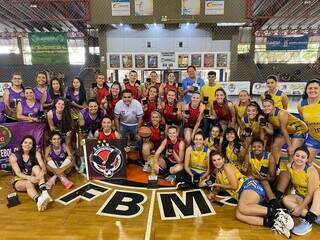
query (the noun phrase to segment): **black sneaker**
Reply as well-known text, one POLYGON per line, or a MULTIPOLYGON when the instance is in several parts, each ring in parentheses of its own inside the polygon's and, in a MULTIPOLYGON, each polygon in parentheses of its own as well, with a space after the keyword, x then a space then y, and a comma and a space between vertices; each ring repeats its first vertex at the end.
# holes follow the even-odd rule
POLYGON ((179 182, 177 185, 177 190, 181 190, 182 191, 191 189, 191 188, 190 184, 189 184, 185 182, 179 182))

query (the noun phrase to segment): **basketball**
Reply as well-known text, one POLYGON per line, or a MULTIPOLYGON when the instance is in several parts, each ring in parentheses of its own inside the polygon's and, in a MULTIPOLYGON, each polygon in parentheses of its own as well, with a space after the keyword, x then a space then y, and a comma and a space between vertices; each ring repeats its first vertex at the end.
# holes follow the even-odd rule
POLYGON ((151 136, 151 132, 152 133, 150 128, 145 126, 141 127, 140 127, 138 131, 139 136, 143 138, 146 138, 151 136))

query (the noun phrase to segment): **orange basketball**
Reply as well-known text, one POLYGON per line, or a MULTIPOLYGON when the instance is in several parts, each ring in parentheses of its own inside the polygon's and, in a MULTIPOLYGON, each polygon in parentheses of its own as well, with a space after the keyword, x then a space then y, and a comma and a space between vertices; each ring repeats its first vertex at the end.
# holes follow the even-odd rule
POLYGON ((138 133, 140 137, 145 138, 150 137, 152 132, 151 133, 151 129, 149 127, 143 126, 139 128, 138 133))

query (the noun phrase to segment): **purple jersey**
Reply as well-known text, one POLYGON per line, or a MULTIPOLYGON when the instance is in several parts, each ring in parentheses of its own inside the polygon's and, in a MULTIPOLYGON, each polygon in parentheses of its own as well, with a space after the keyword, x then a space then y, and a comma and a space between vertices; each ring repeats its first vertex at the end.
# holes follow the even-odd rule
MULTIPOLYGON (((23 174, 31 176, 32 172, 32 169, 34 165, 31 160, 30 155, 27 162, 23 161, 21 154, 18 154, 14 153, 14 154, 16 157, 18 166, 19 166, 21 173, 23 173, 23 174)), ((15 172, 14 175, 16 175, 15 172)))
POLYGON ((62 119, 58 119, 57 112, 56 114, 56 109, 52 109, 52 120, 54 124, 55 127, 60 128, 60 127, 62 123, 62 119))
MULTIPOLYGON (((39 90, 38 87, 34 87, 33 89, 35 96, 36 101, 41 102, 42 98, 42 97, 44 93, 39 90)), ((49 89, 46 85, 46 87, 45 91, 47 96, 46 99, 45 103, 48 104, 52 102, 48 89, 49 89)))
POLYGON ((65 152, 64 145, 62 144, 60 144, 60 151, 57 155, 55 152, 52 143, 50 146, 50 151, 49 155, 50 157, 59 168, 65 159, 66 159, 67 155, 66 150, 65 152))
POLYGON ((0 123, 4 123, 6 122, 5 109, 5 104, 4 102, 0 102, 0 123))
POLYGON ((105 115, 105 111, 104 109, 100 109, 100 111, 98 111, 98 115, 93 120, 89 114, 89 109, 87 108, 85 109, 83 109, 80 111, 83 117, 85 124, 86 128, 90 129, 91 130, 95 130, 101 127, 101 123, 103 118, 105 115))
POLYGON ((73 102, 80 105, 79 100, 80 100, 79 97, 79 93, 78 91, 76 95, 75 92, 72 87, 68 87, 67 89, 66 96, 67 99, 71 101, 69 102, 73 102))
POLYGON ((41 107, 40 102, 36 101, 33 105, 32 107, 29 107, 25 99, 24 98, 21 102, 22 110, 22 115, 26 116, 35 117, 35 118, 39 117, 40 113, 39 115, 41 109, 40 109, 41 107))
POLYGON ((19 101, 21 101, 24 96, 23 90, 19 92, 14 91, 11 86, 9 89, 8 87, 9 95, 9 104, 10 108, 16 108, 18 100, 19 101))

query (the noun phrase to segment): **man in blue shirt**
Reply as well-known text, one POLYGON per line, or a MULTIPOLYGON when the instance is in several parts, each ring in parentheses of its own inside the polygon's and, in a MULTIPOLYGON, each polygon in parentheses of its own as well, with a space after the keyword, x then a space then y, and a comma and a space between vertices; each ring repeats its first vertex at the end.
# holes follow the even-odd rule
POLYGON ((185 104, 189 104, 191 101, 191 99, 192 93, 196 92, 200 92, 200 89, 205 85, 205 81, 203 79, 199 78, 197 80, 196 71, 196 67, 191 65, 187 68, 188 77, 182 80, 183 96, 184 94, 183 101, 185 104))

